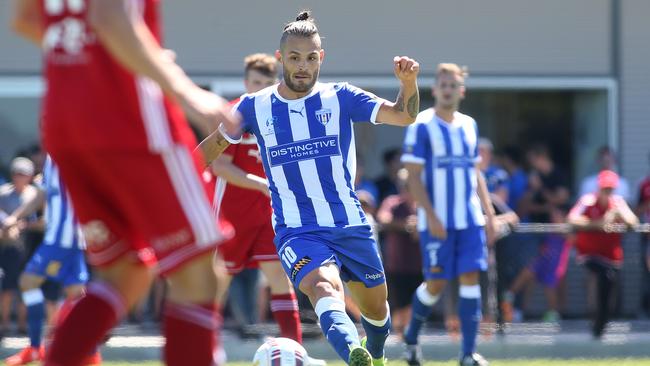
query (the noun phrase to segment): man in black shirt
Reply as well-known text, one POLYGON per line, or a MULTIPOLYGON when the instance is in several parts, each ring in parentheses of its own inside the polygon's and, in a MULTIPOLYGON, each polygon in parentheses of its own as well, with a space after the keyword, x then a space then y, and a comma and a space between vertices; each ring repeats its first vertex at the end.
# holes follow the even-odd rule
MULTIPOLYGON (((527 159, 531 169, 528 182, 528 189, 520 202, 520 211, 530 222, 539 223, 563 223, 569 199, 569 191, 566 176, 557 169, 546 146, 540 145, 534 145, 527 151, 527 159)), ((557 287, 565 272, 568 261, 569 248, 564 237, 558 234, 549 234, 541 238, 536 255, 514 280, 509 290, 503 295, 504 301, 501 306, 506 321, 517 318, 517 311, 512 308, 515 296, 520 292, 534 279, 544 286, 544 291, 549 309, 544 315, 544 321, 557 322, 559 318, 557 292, 557 287)))

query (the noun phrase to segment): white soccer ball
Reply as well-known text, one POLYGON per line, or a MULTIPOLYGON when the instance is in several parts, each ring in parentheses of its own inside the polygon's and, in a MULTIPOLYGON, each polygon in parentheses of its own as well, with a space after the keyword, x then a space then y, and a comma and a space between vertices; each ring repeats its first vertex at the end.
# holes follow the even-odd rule
POLYGON ((306 351, 302 345, 291 339, 287 338, 270 338, 258 348, 254 356, 253 362, 253 366, 304 366, 309 365, 309 359, 306 351))

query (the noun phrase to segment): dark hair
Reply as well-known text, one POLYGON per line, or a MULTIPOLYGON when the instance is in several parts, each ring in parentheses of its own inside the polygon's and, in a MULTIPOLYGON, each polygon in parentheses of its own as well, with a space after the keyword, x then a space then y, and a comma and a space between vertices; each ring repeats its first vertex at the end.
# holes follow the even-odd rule
POLYGON ((261 53, 256 53, 248 56, 244 59, 245 71, 247 77, 250 70, 255 70, 268 77, 276 78, 277 74, 277 60, 272 55, 261 53))
POLYGON ((387 164, 391 162, 396 158, 400 158, 401 154, 401 149, 399 148, 391 148, 389 149, 384 151, 383 156, 383 160, 384 164, 387 164))
POLYGON ((501 154, 505 157, 509 159, 513 162, 518 165, 522 165, 522 152, 520 148, 516 146, 512 145, 508 145, 502 149, 501 154))
POLYGON ((284 27, 280 45, 282 46, 285 42, 287 37, 289 36, 310 37, 314 35, 318 35, 319 33, 318 29, 315 23, 314 19, 311 15, 311 11, 307 10, 302 10, 298 15, 293 22, 287 23, 284 27))
POLYGON ((615 155, 615 153, 613 149, 609 146, 608 145, 604 145, 600 147, 599 147, 597 151, 597 156, 600 157, 601 157, 608 154, 615 155))

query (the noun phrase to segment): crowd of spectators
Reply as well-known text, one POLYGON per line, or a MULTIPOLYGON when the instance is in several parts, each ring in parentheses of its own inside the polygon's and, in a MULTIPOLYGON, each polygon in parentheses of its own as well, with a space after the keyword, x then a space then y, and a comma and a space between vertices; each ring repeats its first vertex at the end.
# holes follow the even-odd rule
MULTIPOLYGON (((616 173, 617 168, 615 151, 606 146, 599 148, 595 158, 597 169, 578 183, 579 191, 572 192, 568 173, 560 168, 546 145, 533 144, 523 151, 513 146, 495 148, 488 138, 479 140, 480 166, 498 210, 515 213, 518 221, 526 223, 562 223, 567 222, 584 224, 576 208, 602 193, 620 198, 632 207, 640 222, 650 222, 650 174, 635 187, 616 174, 616 184, 603 187, 602 172, 616 173)), ((513 233, 501 238, 490 250, 495 276, 487 276, 483 283, 494 281, 493 286, 498 305, 498 320, 508 322, 523 321, 526 317, 528 287, 537 282, 544 290, 547 310, 542 317, 542 321, 557 322, 562 318, 562 286, 571 251, 577 241, 577 258, 581 258, 594 289, 595 312, 601 325, 607 318, 601 308, 610 306, 612 296, 616 295, 614 277, 621 263, 605 262, 584 253, 584 241, 597 239, 556 233, 537 235, 513 233)), ((400 149, 389 149, 383 154, 384 172, 376 179, 369 179, 365 173, 364 157, 357 156, 358 169, 355 184, 360 201, 375 229, 383 258, 387 277, 394 332, 400 335, 410 317, 410 296, 422 280, 416 205, 405 184, 406 172, 400 165, 400 149)), ((18 295, 17 279, 26 261, 42 239, 44 225, 42 215, 27 219, 20 229, 0 230, 0 333, 25 332, 25 311, 18 295)), ((18 153, 4 173, 0 170, 0 222, 34 192, 32 185, 39 185, 45 154, 36 144, 18 153)), ((227 309, 226 323, 250 326, 268 320, 268 285, 263 281, 256 281, 258 288, 254 295, 233 293, 234 298, 252 298, 241 306, 234 304, 227 309)), ((157 322, 165 292, 165 285, 162 281, 155 284, 148 299, 135 309, 128 319, 133 322, 157 322)), ((642 311, 650 317, 650 235, 643 235, 641 243, 643 256, 638 261, 644 277, 640 285, 642 311)), ((48 281, 43 287, 51 309, 61 296, 59 286, 48 281)), ((446 324, 453 332, 455 325, 453 310, 453 291, 449 291, 450 299, 441 314, 448 317, 446 324)), ((613 215, 622 220, 622 210, 616 209, 612 215, 591 220, 602 220, 613 215)), ((260 271, 250 270, 250 279, 261 277, 260 271)), ((487 319, 493 320, 486 308, 487 319)), ((620 237, 608 239, 620 242, 620 237)), ((350 308, 352 315, 359 310, 350 308)), ((602 325, 594 333, 602 332, 602 325)))

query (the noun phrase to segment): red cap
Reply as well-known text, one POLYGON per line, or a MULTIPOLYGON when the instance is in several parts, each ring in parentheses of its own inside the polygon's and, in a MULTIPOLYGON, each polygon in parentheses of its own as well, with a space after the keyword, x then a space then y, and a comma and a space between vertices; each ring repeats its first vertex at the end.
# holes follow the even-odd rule
POLYGON ((610 170, 602 170, 598 175, 597 179, 599 188, 603 189, 604 188, 611 188, 613 189, 617 187, 619 182, 619 175, 614 172, 610 170))

